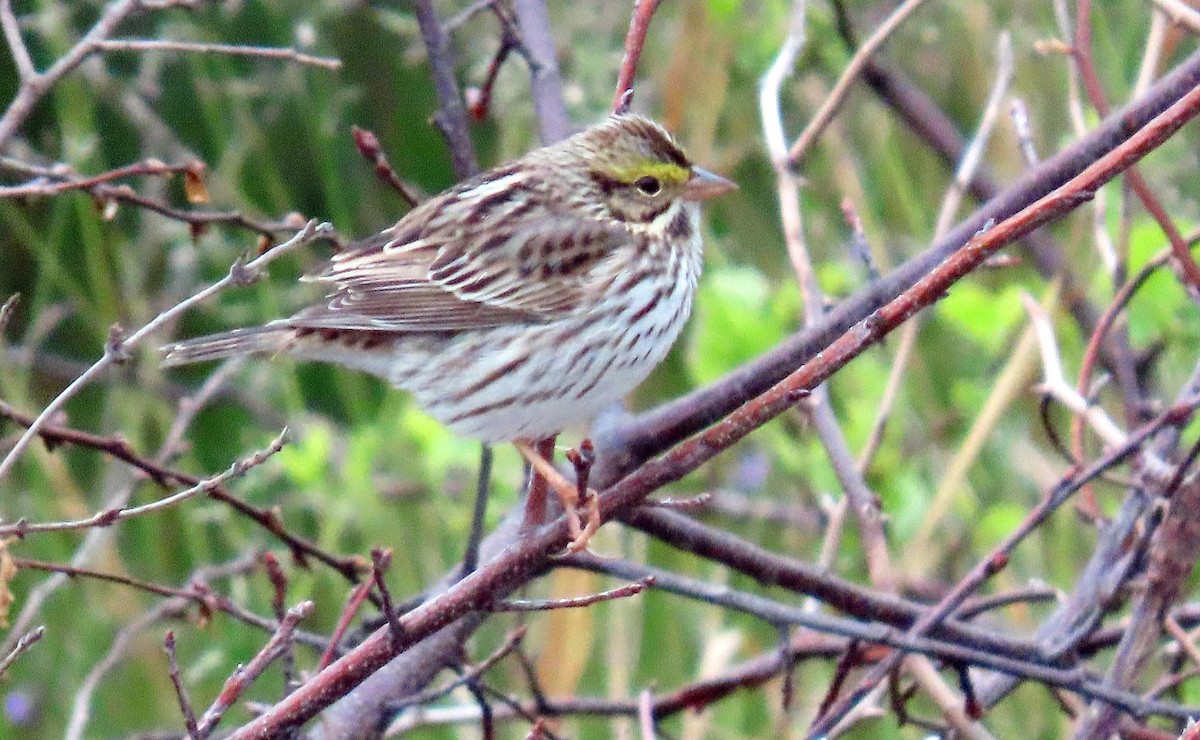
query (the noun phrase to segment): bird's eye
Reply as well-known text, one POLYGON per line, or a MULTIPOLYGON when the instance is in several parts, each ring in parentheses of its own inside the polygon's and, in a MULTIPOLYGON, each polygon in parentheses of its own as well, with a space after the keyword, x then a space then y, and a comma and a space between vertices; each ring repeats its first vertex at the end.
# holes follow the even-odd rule
POLYGON ((635 185, 639 191, 648 196, 655 196, 660 192, 662 187, 660 181, 656 178, 652 176, 644 176, 636 180, 635 185))

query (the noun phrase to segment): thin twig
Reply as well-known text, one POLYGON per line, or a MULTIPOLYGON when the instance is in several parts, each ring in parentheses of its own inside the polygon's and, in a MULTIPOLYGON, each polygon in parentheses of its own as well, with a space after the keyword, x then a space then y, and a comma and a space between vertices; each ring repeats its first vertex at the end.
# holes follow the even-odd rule
POLYGON ((22 635, 17 641, 11 651, 0 660, 0 677, 3 677, 14 662, 30 647, 44 636, 45 632, 45 626, 40 626, 22 635))
POLYGON ((11 54, 18 73, 18 79, 21 84, 27 84, 36 78, 38 74, 21 34, 19 22, 15 15, 10 0, 0 0, 0 26, 2 26, 6 44, 11 54))
POLYGON ((168 670, 185 723, 185 727, 189 738, 198 738, 199 736, 196 717, 185 687, 183 685, 177 658, 175 646, 175 636, 173 630, 167 630, 164 640, 164 649, 168 662, 168 670))
POLYGON ((631 106, 637 66, 641 56, 650 22, 661 0, 635 0, 629 26, 624 45, 624 54, 621 64, 613 102, 613 112, 617 114, 627 113, 631 106))
POLYGON ((165 40, 161 39, 106 39, 97 42, 94 47, 101 52, 137 52, 160 51, 243 56, 267 59, 280 59, 313 66, 329 70, 338 70, 343 66, 340 59, 311 55, 292 48, 165 40))
POLYGON ((640 692, 638 699, 638 715, 640 735, 641 740, 655 740, 656 736, 655 725, 655 718, 653 710, 652 693, 647 689, 640 692))
POLYGON ((376 547, 371 550, 374 583, 379 592, 382 603, 382 610, 392 637, 398 645, 404 639, 403 630, 399 622, 399 616, 393 604, 390 592, 384 579, 385 574, 391 563, 392 549, 383 549, 376 547))
POLYGON ((439 105, 434 121, 445 138, 450 152, 452 165, 456 177, 463 179, 477 172, 479 168, 473 144, 470 137, 467 115, 454 73, 454 68, 446 32, 439 21, 431 0, 415 0, 414 4, 418 23, 429 61, 431 74, 438 97, 439 105))
MULTIPOLYGON (((286 600, 288 584, 288 578, 274 554, 268 551, 263 557, 263 564, 269 580, 272 586, 272 611, 277 622, 282 624, 286 616, 286 600)), ((299 683, 295 668, 295 656, 290 644, 285 646, 281 659, 282 669, 284 679, 283 696, 291 692, 299 683)))
POLYGON ((654 585, 655 578, 651 575, 634 582, 606 591, 579 597, 541 600, 510 600, 497 602, 490 609, 496 612, 511 612, 544 611, 568 608, 577 608, 589 606, 596 603, 633 596, 654 585))
MULTIPOLYGON (((49 174, 39 175, 30 181, 18 185, 0 186, 0 198, 48 197, 74 190, 84 190, 97 191, 97 186, 117 180, 140 175, 165 176, 184 174, 193 177, 202 177, 205 167, 202 162, 195 160, 180 164, 169 164, 156 160, 146 160, 110 170, 93 176, 81 177, 68 168, 56 168, 49 174)), ((100 191, 108 194, 113 191, 100 191)))
POLYGON ((527 632, 527 627, 519 626, 508 635, 500 647, 482 661, 471 667, 471 669, 445 686, 428 690, 402 700, 392 705, 393 710, 422 705, 434 702, 450 694, 454 689, 482 676, 504 657, 519 648, 527 632))
POLYGON ((461 570, 464 577, 478 566, 480 546, 484 537, 488 500, 490 496, 493 459, 493 451, 491 445, 484 443, 481 447, 479 470, 470 531, 464 553, 461 570))
POLYGON ((84 519, 42 523, 31 523, 21 520, 14 524, 0 526, 0 536, 15 536, 23 538, 30 534, 55 531, 67 531, 110 526, 120 521, 162 510, 194 497, 209 493, 229 480, 242 476, 251 469, 261 464, 282 449, 287 437, 286 427, 267 448, 236 462, 226 471, 204 480, 189 488, 158 500, 139 506, 105 510, 84 519))
POLYGON ((11 319, 20 301, 20 293, 13 293, 0 307, 0 344, 2 346, 4 334, 11 319))
POLYGON ((204 738, 209 736, 227 711, 241 695, 282 652, 291 641, 296 625, 312 611, 314 605, 312 601, 304 601, 289 610, 276 632, 272 637, 247 665, 238 667, 226 682, 222 690, 214 702, 200 719, 197 733, 198 737, 204 738))
POLYGON ((906 0, 883 21, 857 51, 822 105, 792 147, 789 154, 789 161, 793 166, 800 162, 834 116, 846 97, 851 86, 862 71, 867 61, 883 44, 903 21, 921 5, 924 0, 906 0))
POLYGON ((357 148, 361 155, 373 165, 376 176, 391 187, 412 207, 417 206, 427 198, 418 188, 400 178, 390 164, 375 133, 357 126, 351 126, 352 137, 357 148))
MULTIPOLYGON (((278 619, 274 622, 251 612, 237 605, 228 598, 215 592, 204 582, 194 579, 184 588, 167 586, 133 577, 65 564, 48 562, 13 556, 12 561, 19 569, 55 573, 74 579, 90 579, 119 584, 156 595, 193 603, 206 618, 216 612, 223 613, 243 623, 261 630, 272 631, 278 627, 278 619)), ((315 639, 307 634, 302 636, 302 641, 311 647, 325 648, 326 639, 315 639)))
POLYGON ((1010 114, 1018 141, 1027 166, 1032 167, 1036 166, 1040 160, 1034 138, 1028 107, 1022 98, 1012 97, 1010 105, 1010 114))
MULTIPOLYGON (((49 444, 74 444, 94 449, 130 465, 161 486, 177 485, 194 486, 203 482, 198 476, 165 466, 161 461, 175 453, 191 420, 201 407, 240 364, 241 359, 234 359, 209 376, 198 391, 180 402, 180 409, 156 458, 152 460, 138 455, 121 436, 103 436, 55 424, 45 424, 39 434, 49 444)), ((209 490, 208 495, 233 509, 237 513, 250 519, 287 545, 293 557, 302 565, 311 557, 332 568, 352 583, 357 583, 363 566, 361 559, 353 556, 343 557, 327 551, 316 544, 287 531, 275 510, 252 505, 235 496, 223 485, 209 490)), ((34 418, 19 412, 0 400, 0 416, 27 428, 34 418)), ((129 497, 123 496, 119 500, 106 502, 107 509, 120 508, 129 497)))
POLYGON ((120 361, 147 336, 173 321, 188 310, 230 286, 248 284, 257 280, 271 262, 329 231, 332 226, 312 220, 292 238, 247 263, 235 263, 226 277, 164 311, 127 338, 121 338, 118 333, 106 344, 103 356, 55 397, 34 420, 0 463, 0 481, 9 473, 19 457, 37 436, 41 427, 61 409, 75 395, 110 366, 120 361))
POLYGON ((375 583, 375 577, 373 572, 371 577, 353 588, 347 598, 347 602, 340 615, 327 647, 318 662, 318 670, 323 670, 336 659, 339 646, 345 633, 370 593, 375 583))

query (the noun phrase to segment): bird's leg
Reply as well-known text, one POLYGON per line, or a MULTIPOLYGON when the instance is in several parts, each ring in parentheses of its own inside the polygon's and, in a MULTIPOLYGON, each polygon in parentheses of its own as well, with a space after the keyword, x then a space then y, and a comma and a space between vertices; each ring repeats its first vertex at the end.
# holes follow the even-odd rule
MULTIPOLYGON (((525 441, 517 441, 513 443, 533 468, 534 474, 530 490, 530 500, 535 493, 538 479, 544 481, 540 494, 543 498, 540 511, 544 511, 545 486, 547 485, 555 491, 563 505, 572 539, 567 548, 568 553, 577 552, 585 548, 592 535, 600 524, 599 511, 589 512, 589 520, 587 526, 581 525, 578 510, 580 496, 576 486, 566 479, 553 465, 550 461, 553 455, 553 438, 538 443, 536 448, 525 441)), ((530 521, 529 517, 537 503, 527 500, 526 521, 530 521)), ((589 500, 596 498, 593 493, 589 500)))
POLYGON ((478 565, 479 549, 483 538, 486 516, 486 510, 489 496, 493 456, 490 444, 484 443, 481 447, 480 469, 470 534, 462 563, 461 578, 473 572, 478 565))
POLYGON ((530 471, 522 529, 528 529, 539 526, 545 522, 548 479, 539 471, 538 462, 546 460, 542 455, 552 455, 554 447, 554 436, 534 443, 523 440, 514 441, 514 445, 530 464, 530 471))

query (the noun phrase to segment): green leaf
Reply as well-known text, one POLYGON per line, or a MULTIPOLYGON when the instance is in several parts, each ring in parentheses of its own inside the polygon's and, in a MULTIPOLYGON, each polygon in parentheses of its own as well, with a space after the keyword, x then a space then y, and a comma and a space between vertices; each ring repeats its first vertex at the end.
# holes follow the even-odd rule
POLYGON ((1023 316, 1019 289, 1013 285, 1006 285, 996 290, 973 282, 962 282, 953 287, 948 297, 942 300, 938 306, 938 316, 963 334, 980 344, 983 349, 992 352, 1000 350, 1006 339, 1023 316))
POLYGON ((697 314, 689 357, 696 379, 700 383, 711 382, 736 366, 766 351, 789 333, 796 324, 799 311, 797 293, 794 287, 779 290, 772 286, 761 272, 746 266, 730 266, 711 270, 701 284, 697 301, 697 314))

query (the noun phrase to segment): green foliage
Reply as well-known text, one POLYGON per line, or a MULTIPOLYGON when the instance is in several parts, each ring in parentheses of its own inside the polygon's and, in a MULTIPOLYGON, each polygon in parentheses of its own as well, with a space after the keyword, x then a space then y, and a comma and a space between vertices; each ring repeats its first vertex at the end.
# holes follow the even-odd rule
POLYGON ((787 336, 796 324, 799 313, 798 293, 793 283, 785 283, 780 290, 772 286, 761 272, 748 267, 730 266, 709 270, 701 284, 698 296, 689 360, 699 384, 709 383, 741 364, 761 354, 787 336))

